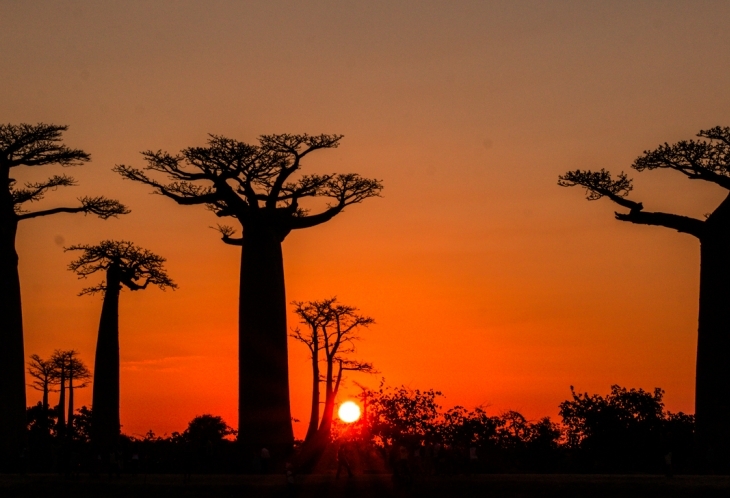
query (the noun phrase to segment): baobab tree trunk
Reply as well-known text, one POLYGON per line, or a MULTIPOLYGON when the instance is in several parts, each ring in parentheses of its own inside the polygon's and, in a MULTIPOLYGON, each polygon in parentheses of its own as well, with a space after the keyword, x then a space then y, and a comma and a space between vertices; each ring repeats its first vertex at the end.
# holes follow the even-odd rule
POLYGON ((112 266, 107 270, 106 287, 102 308, 96 349, 92 397, 91 434, 92 444, 96 452, 106 456, 108 452, 115 451, 120 433, 120 417, 119 413, 120 401, 120 373, 118 316, 119 296, 121 288, 119 270, 112 266))
POLYGON ((320 397, 319 360, 319 348, 318 339, 315 335, 315 340, 312 346, 312 369, 313 375, 312 394, 309 425, 305 438, 305 441, 311 441, 315 436, 317 432, 319 424, 320 397))
MULTIPOLYGON (((12 200, 4 184, 0 190, 0 272, 0 469, 9 469, 19 457, 25 443, 26 423, 25 417, 26 403, 25 380, 25 363, 20 284, 18 270, 18 257, 15 247, 15 237, 17 230, 17 222, 13 211, 12 200)), ((8 182, 7 175, 3 180, 8 182)))
POLYGON ((730 206, 724 206, 727 201, 706 221, 706 231, 701 238, 701 253, 700 286, 695 406, 697 443, 702 456, 708 462, 726 466, 730 464, 728 449, 730 445, 730 214, 730 206))
POLYGON ((74 409, 73 384, 73 369, 69 373, 69 394, 68 405, 67 428, 67 433, 70 439, 73 437, 73 413, 74 409))
POLYGON ((65 363, 62 363, 61 367, 60 376, 59 399, 58 412, 57 431, 60 436, 65 436, 66 430, 65 408, 66 406, 66 376, 65 363))
POLYGON ((266 447, 277 456, 289 451, 293 444, 289 393, 286 312, 286 302, 281 242, 283 238, 268 227, 255 223, 249 223, 244 227, 241 262, 239 309, 239 440, 246 448, 256 450, 266 447))

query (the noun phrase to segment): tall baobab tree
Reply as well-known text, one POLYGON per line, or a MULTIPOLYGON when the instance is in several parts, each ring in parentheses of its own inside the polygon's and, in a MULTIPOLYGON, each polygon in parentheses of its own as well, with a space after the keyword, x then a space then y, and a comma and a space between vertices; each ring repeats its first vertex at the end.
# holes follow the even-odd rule
POLYGON ((380 181, 351 174, 299 175, 303 159, 316 150, 337 148, 342 135, 262 135, 257 146, 211 134, 206 147, 187 148, 175 155, 160 151, 142 153, 147 163, 145 171, 122 165, 115 168, 125 178, 143 183, 154 188, 155 192, 169 198, 182 205, 205 205, 218 216, 236 218, 243 231, 242 238, 234 238, 235 229, 229 226, 219 226, 223 242, 241 247, 239 307, 239 441, 250 447, 272 446, 288 449, 293 442, 289 396, 287 346, 286 303, 282 249, 282 242, 291 231, 310 228, 330 220, 349 206, 380 194, 382 186, 380 181), (301 203, 312 198, 324 198, 330 201, 319 213, 311 214, 301 203), (147 173, 166 175, 172 183, 164 183, 147 173))
POLYGON ((99 284, 83 289, 79 295, 103 293, 103 301, 96 350, 93 381, 92 402, 91 439, 96 448, 102 451, 112 450, 116 447, 120 430, 120 387, 119 328, 118 313, 120 292, 125 287, 132 291, 142 290, 151 285, 157 286, 162 289, 178 287, 169 277, 164 268, 165 259, 128 241, 106 240, 97 245, 74 245, 65 250, 70 251, 82 251, 81 256, 69 264, 69 269, 83 278, 98 272, 103 272, 106 278, 99 284))
POLYGON ((77 206, 27 211, 23 206, 41 200, 49 190, 76 185, 75 179, 66 175, 55 175, 42 182, 30 182, 21 187, 16 185, 16 180, 10 176, 12 170, 21 166, 34 167, 48 165, 72 166, 81 164, 90 160, 90 156, 82 150, 69 148, 62 143, 62 133, 68 127, 41 123, 37 124, 0 124, 0 297, 0 378, 0 446, 0 467, 6 467, 19 455, 24 443, 26 398, 25 393, 25 358, 23 342, 22 310, 16 239, 18 224, 25 220, 62 213, 92 213, 104 219, 128 212, 127 208, 117 201, 101 197, 81 197, 77 206))
MULTIPOLYGON (((727 449, 730 444, 730 360, 730 242, 730 194, 704 220, 670 213, 645 211, 643 204, 626 198, 632 190, 632 180, 623 172, 614 178, 608 171, 570 171, 560 177, 558 183, 562 186, 580 186, 586 189, 588 201, 605 197, 629 211, 615 213, 616 219, 636 224, 662 226, 696 237, 700 243, 700 283, 695 408, 697 441, 702 455, 713 460, 728 460, 727 449)), ((677 171, 690 179, 710 182, 730 191, 730 127, 717 127, 698 132, 699 140, 681 141, 671 145, 666 143, 651 151, 647 151, 633 162, 632 168, 640 172, 645 170, 666 169, 677 171)))
POLYGON ((305 441, 311 441, 316 437, 321 441, 329 441, 335 405, 344 372, 349 371, 358 371, 366 373, 375 373, 372 364, 353 360, 347 357, 355 351, 354 342, 359 339, 360 330, 374 324, 374 320, 370 317, 359 314, 357 308, 340 304, 335 297, 318 301, 294 302, 296 314, 308 328, 307 332, 296 329, 291 336, 308 347, 311 354, 313 370, 313 383, 310 422, 305 441), (321 421, 319 421, 320 398, 319 385, 322 381, 323 377, 325 385, 325 400, 321 421), (319 351, 323 353, 325 364, 325 375, 321 376, 319 366, 319 351))

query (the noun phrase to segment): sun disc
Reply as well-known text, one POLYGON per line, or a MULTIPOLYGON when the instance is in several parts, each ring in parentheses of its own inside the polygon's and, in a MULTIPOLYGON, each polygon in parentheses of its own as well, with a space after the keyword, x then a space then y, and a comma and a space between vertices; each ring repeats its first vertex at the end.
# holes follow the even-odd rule
POLYGON ((361 413, 360 408, 357 404, 351 401, 346 401, 340 405, 338 412, 338 416, 343 422, 350 423, 357 421, 360 417, 361 413))

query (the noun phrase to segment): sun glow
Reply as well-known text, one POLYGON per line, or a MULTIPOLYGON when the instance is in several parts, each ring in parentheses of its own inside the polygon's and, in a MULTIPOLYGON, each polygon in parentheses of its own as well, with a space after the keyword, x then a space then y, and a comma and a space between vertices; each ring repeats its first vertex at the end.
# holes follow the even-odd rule
POLYGON ((338 412, 338 416, 343 422, 350 423, 357 421, 360 417, 361 413, 360 407, 352 401, 346 401, 340 405, 338 412))

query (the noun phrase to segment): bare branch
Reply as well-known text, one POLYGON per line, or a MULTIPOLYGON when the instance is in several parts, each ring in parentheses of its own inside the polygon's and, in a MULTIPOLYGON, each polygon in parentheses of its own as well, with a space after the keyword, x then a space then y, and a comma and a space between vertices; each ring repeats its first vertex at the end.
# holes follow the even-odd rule
POLYGON ((90 160, 90 155, 79 149, 72 149, 62 144, 62 134, 69 127, 42 123, 33 125, 24 123, 17 125, 8 124, 0 125, 0 167, 9 168, 19 166, 36 166, 54 164, 65 166, 79 165, 90 160))
POLYGON ((120 215, 127 214, 131 212, 125 205, 116 200, 100 196, 98 197, 83 197, 78 199, 82 206, 74 207, 61 207, 41 211, 25 213, 18 215, 18 220, 22 220, 62 213, 89 213, 94 214, 103 219, 106 219, 120 215))
POLYGON ((227 225, 221 225, 219 224, 215 227, 210 227, 216 230, 222 234, 222 238, 221 240, 225 243, 230 245, 241 246, 243 245, 243 238, 232 238, 231 236, 235 234, 236 230, 232 227, 227 225))
MULTIPOLYGON (((101 271, 107 272, 114 271, 121 284, 132 290, 143 290, 151 284, 157 286, 164 291, 167 287, 174 289, 178 286, 169 278, 164 267, 165 258, 157 255, 146 249, 141 248, 128 241, 119 241, 107 240, 95 245, 76 245, 65 248, 65 251, 82 251, 81 256, 69 264, 68 269, 76 273, 81 278, 85 278, 94 273, 101 271)), ((106 290, 109 278, 98 285, 84 289, 80 295, 91 294, 106 290)))
POLYGON ((696 237, 700 238, 704 232, 705 222, 694 218, 673 214, 658 212, 647 212, 635 210, 628 213, 615 213, 616 219, 633 223, 638 224, 660 226, 671 228, 683 233, 687 233, 696 237))

